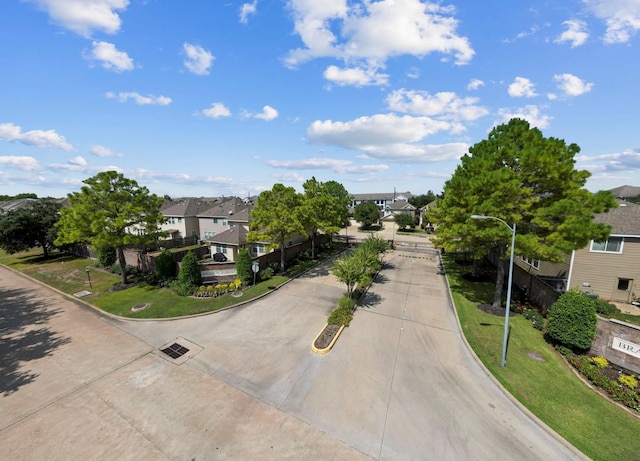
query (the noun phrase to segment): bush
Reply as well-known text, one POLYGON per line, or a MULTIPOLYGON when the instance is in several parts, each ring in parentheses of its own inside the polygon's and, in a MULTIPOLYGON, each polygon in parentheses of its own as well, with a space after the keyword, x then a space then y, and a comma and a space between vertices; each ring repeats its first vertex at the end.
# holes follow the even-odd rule
POLYGON ((622 375, 620 376, 619 376, 618 380, 622 385, 626 386, 631 389, 635 389, 638 385, 637 379, 633 376, 629 375, 622 375))
POLYGON ((598 368, 602 369, 606 368, 609 364, 606 358, 605 358, 601 356, 596 356, 598 357, 592 357, 589 361, 598 367, 598 368))
POLYGON ((548 336, 551 340, 569 348, 580 351, 587 351, 591 346, 596 336, 597 328, 597 318, 595 306, 595 300, 583 293, 576 291, 570 291, 565 293, 556 301, 548 312, 546 330, 548 336))
POLYGON ((154 272, 159 279, 170 279, 176 277, 176 265, 173 254, 169 250, 165 250, 157 257, 154 272))
POLYGON ((201 285, 202 281, 200 269, 195 254, 191 251, 186 253, 183 259, 177 279, 180 284, 186 286, 197 287, 201 285))
POLYGON ((620 311, 617 306, 603 299, 599 298, 595 300, 595 304, 596 312, 601 315, 606 316, 614 314, 620 311))
POLYGON ((107 268, 112 266, 115 264, 117 257, 115 248, 107 247, 103 248, 98 248, 98 264, 100 267, 107 268))
POLYGON ((196 288, 192 285, 180 283, 177 279, 171 283, 170 287, 175 291, 178 296, 191 296, 194 292, 194 288, 196 288))
POLYGON ((534 310, 525 308, 522 312, 522 315, 527 319, 531 321, 535 329, 542 330, 544 326, 544 320, 542 315, 534 310))
POLYGON ((248 250, 242 248, 238 253, 235 266, 238 278, 240 278, 244 283, 248 284, 252 283, 254 275, 252 270, 252 266, 253 262, 248 250))
POLYGON ((258 277, 260 281, 265 281, 271 279, 274 273, 273 269, 271 267, 267 267, 258 273, 258 277))
POLYGON ((327 321, 328 324, 333 325, 343 325, 346 327, 348 327, 353 317, 353 311, 356 304, 356 301, 347 296, 343 296, 338 303, 338 307, 332 311, 327 321))

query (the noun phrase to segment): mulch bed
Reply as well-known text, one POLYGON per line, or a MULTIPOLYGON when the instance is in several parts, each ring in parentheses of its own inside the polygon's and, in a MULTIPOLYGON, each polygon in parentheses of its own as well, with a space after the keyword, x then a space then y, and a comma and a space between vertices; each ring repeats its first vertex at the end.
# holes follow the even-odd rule
POLYGON ((327 325, 322 332, 314 342, 314 346, 318 349, 324 349, 328 347, 340 328, 340 325, 327 325))

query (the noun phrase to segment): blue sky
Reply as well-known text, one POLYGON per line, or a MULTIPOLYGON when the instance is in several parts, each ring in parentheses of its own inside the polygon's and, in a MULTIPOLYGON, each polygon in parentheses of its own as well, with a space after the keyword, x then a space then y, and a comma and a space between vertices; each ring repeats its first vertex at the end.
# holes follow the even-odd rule
POLYGON ((524 118, 545 133, 582 147, 576 166, 593 173, 586 187, 594 191, 627 184, 640 186, 639 93, 640 0, 462 1, 379 0, 375 1, 318 0, 188 1, 150 0, 4 0, 0 6, 0 194, 32 193, 61 197, 80 188, 82 180, 108 169, 116 169, 157 194, 175 196, 254 195, 278 182, 298 188, 313 175, 320 181, 336 180, 351 193, 409 191, 413 193, 440 192, 469 146, 485 138, 492 127, 515 117, 524 118))

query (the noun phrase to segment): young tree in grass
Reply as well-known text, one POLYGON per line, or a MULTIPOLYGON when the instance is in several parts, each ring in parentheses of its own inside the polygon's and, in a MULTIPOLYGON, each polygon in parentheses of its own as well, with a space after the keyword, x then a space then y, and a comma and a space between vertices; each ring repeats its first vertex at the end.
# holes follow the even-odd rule
POLYGON ((340 282, 344 283, 347 287, 347 294, 349 297, 353 297, 353 292, 358 283, 361 281, 366 274, 366 268, 362 263, 360 259, 352 256, 344 256, 335 260, 332 268, 332 272, 340 282))
MULTIPOLYGON (((576 144, 567 145, 563 140, 544 137, 538 128, 531 128, 528 122, 514 118, 508 123, 495 127, 486 139, 471 147, 444 188, 444 198, 438 200, 431 217, 437 224, 435 244, 449 251, 473 251, 476 256, 482 256, 491 248, 495 248, 501 260, 507 262, 512 232, 496 220, 473 220, 470 215, 484 215, 500 218, 511 226, 515 223, 517 230, 515 254, 534 259, 559 262, 572 250, 586 246, 590 239, 603 240, 609 235, 609 226, 592 222, 594 214, 604 212, 616 206, 614 198, 609 192, 592 193, 583 188, 590 173, 584 170, 576 170, 574 157, 580 150, 576 144)), ((493 305, 500 306, 506 264, 500 263, 498 269, 493 305)))
POLYGON ((300 208, 302 201, 301 194, 297 193, 293 187, 286 187, 278 182, 270 191, 264 191, 258 196, 256 204, 251 212, 250 231, 247 235, 247 242, 270 242, 281 249, 281 257, 280 266, 282 272, 285 268, 285 248, 287 240, 297 235, 306 235, 301 217, 300 208))
POLYGON ((61 219, 57 222, 58 234, 55 244, 60 246, 66 244, 87 243, 99 248, 111 247, 116 249, 121 272, 121 284, 127 284, 126 265, 124 249, 127 245, 153 242, 160 236, 167 235, 159 229, 165 218, 159 210, 164 199, 148 192, 148 188, 139 186, 136 181, 127 178, 115 171, 105 171, 85 180, 80 192, 73 193, 68 195, 69 208, 61 208, 61 219))
POLYGON ((415 220, 411 213, 401 212, 394 215, 394 220, 401 230, 407 227, 413 227, 415 223, 415 220))
POLYGON ((370 228, 374 223, 378 223, 380 218, 380 210, 376 204, 372 202, 366 201, 362 202, 355 206, 354 211, 354 218, 356 221, 361 223, 364 228, 370 228))
POLYGON ((48 257, 49 251, 54 245, 57 231, 55 224, 59 218, 59 212, 61 205, 53 199, 37 199, 23 208, 10 211, 0 217, 0 247, 10 254, 38 246, 42 248, 44 257, 48 257))

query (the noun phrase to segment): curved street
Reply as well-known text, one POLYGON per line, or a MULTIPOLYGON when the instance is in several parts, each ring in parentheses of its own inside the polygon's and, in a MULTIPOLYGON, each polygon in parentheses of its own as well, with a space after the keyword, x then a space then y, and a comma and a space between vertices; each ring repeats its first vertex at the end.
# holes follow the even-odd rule
POLYGON ((435 253, 399 250, 386 254, 386 264, 366 298, 330 353, 317 356, 309 347, 344 289, 329 273, 326 264, 289 283, 263 299, 219 313, 195 318, 166 321, 116 321, 68 299, 0 267, 2 394, 0 398, 0 459, 256 459, 300 459, 305 457, 338 459, 537 460, 573 460, 586 458, 551 435, 511 402, 483 371, 464 345, 435 253), (184 362, 178 365, 157 349, 177 341, 191 349, 184 362))

